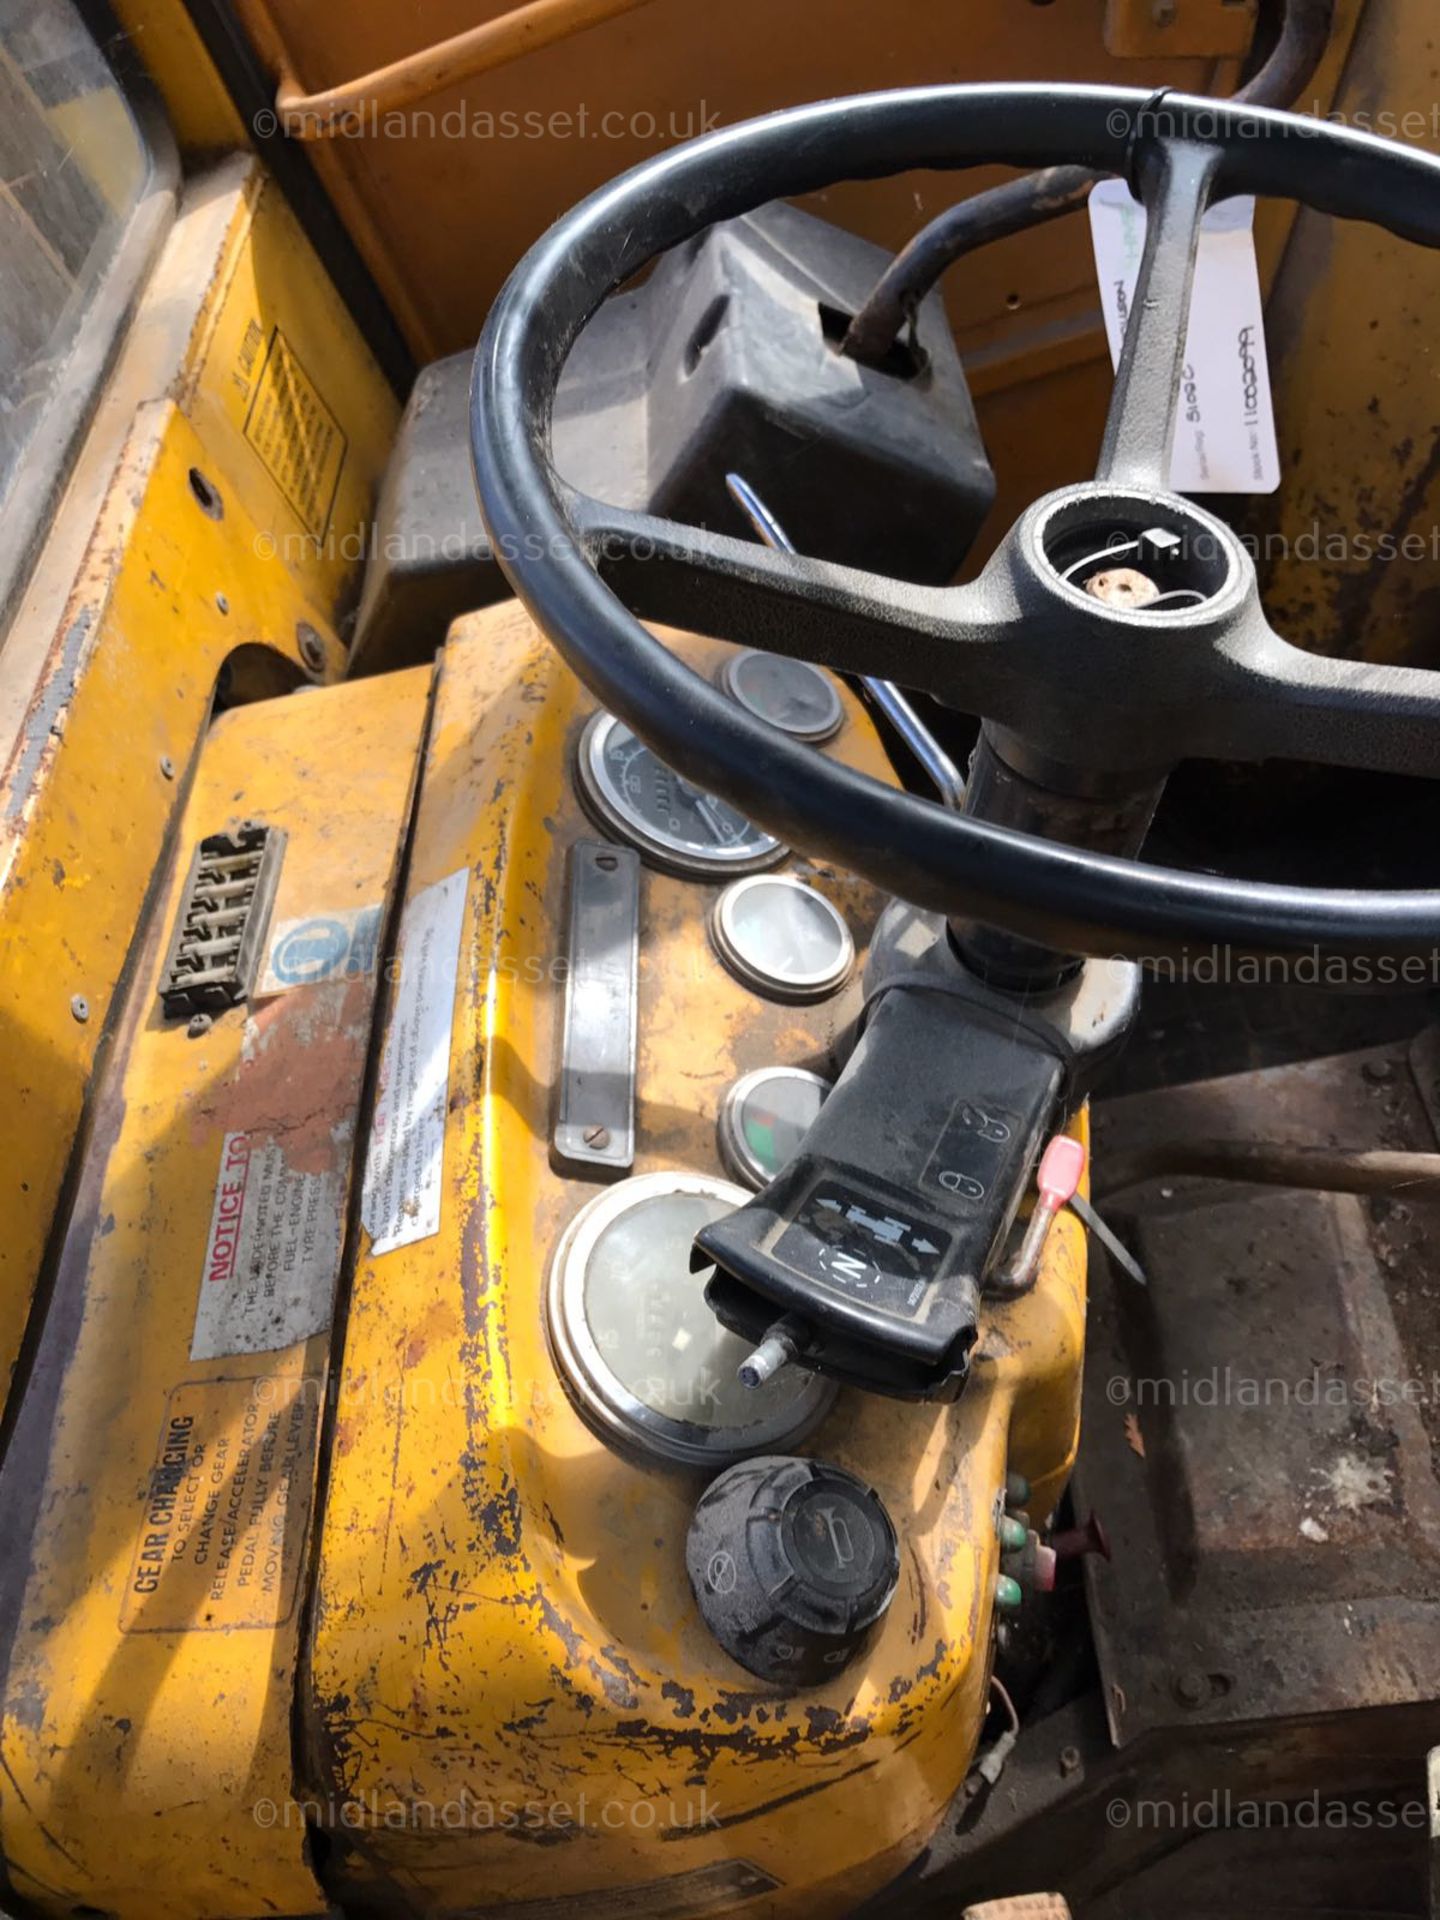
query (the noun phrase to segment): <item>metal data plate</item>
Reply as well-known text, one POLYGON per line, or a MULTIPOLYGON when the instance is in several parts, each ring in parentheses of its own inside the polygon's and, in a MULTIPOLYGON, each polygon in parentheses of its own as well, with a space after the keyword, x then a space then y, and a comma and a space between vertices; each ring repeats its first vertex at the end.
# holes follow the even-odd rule
POLYGON ((553 1147, 556 1158, 566 1163, 628 1172, 634 1160, 640 859, 635 852, 608 842, 584 840, 571 847, 568 863, 569 907, 566 985, 553 1147))

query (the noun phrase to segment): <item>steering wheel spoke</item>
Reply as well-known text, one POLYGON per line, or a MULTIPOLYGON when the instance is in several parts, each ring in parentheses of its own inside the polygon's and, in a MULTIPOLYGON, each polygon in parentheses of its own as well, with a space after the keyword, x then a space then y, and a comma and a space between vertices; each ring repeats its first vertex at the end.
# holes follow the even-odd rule
POLYGON ((890 680, 914 690, 929 691, 958 705, 992 696, 1002 672, 995 655, 1002 631, 969 588, 937 588, 899 581, 617 506, 572 492, 567 503, 583 552, 603 581, 639 617, 828 666, 835 671, 890 680))
POLYGON ((1147 218, 1145 246, 1106 423, 1097 476, 1098 480, 1128 487, 1168 487, 1189 314, 1201 228, 1221 158, 1217 149, 1199 143, 1175 142, 1161 147, 1141 183, 1147 218))
POLYGON ((1316 655, 1287 642, 1266 626, 1246 658, 1247 677, 1233 723, 1233 748, 1227 739, 1228 757, 1249 759, 1288 758, 1368 771, 1440 778, 1440 672, 1316 655))

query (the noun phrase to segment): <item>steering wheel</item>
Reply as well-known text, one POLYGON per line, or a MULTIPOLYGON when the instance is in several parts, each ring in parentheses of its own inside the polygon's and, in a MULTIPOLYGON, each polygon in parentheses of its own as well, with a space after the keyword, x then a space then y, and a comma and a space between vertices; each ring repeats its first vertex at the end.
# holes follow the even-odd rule
POLYGON ((1167 488, 1199 226, 1209 203, 1241 192, 1292 198, 1336 216, 1366 219, 1425 246, 1440 246, 1440 158, 1324 122, 1191 96, 1102 87, 1011 85, 900 89, 789 110, 723 130, 641 164, 562 217, 520 262, 491 311, 476 353, 471 400, 472 452, 482 511, 499 563, 528 612, 594 694, 662 757, 802 851, 837 862, 907 901, 1068 951, 1145 960, 1219 943, 1244 956, 1331 954, 1413 968, 1440 948, 1440 893, 1293 888, 1189 873, 1024 834, 885 786, 771 730, 670 655, 636 614, 921 690, 979 716, 1025 777, 1067 792, 1116 796, 1154 790, 1183 758, 1310 759, 1346 767, 1440 777, 1440 674, 1316 656, 1284 642, 1264 617, 1250 554, 1223 523, 1167 488), (551 463, 550 430, 557 380, 574 341, 605 296, 665 249, 770 200, 916 168, 960 169, 988 161, 1032 168, 1073 161, 1126 177, 1148 210, 1145 250, 1094 482, 1062 488, 1025 512, 974 583, 939 589, 899 582, 611 506, 567 488, 551 463), (1102 550, 1118 533, 1183 555, 1186 606, 1107 605, 1072 577, 1089 541, 1102 550))

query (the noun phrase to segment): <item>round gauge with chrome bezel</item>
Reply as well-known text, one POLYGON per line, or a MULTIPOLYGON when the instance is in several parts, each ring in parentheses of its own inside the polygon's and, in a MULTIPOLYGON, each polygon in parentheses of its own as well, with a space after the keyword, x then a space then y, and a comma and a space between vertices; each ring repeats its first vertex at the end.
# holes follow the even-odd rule
POLYGON ((742 649, 726 658, 719 675, 719 684, 729 695, 754 716, 797 739, 818 745, 836 735, 844 721, 844 708, 836 685, 822 670, 808 662, 756 649, 742 649))
POLYGON ((854 942, 840 911, 814 887, 791 875, 760 874, 737 881, 716 900, 710 922, 713 945, 729 971, 748 988, 773 999, 800 1002, 822 998, 838 989, 851 974, 855 958, 854 942))
POLYGON ((546 1293, 546 1323, 557 1370, 583 1418, 609 1443, 666 1463, 714 1470, 752 1454, 791 1451, 826 1412, 835 1394, 834 1383, 793 1366, 756 1388, 741 1385, 737 1372, 752 1344, 722 1328, 704 1299, 708 1272, 689 1271, 694 1234, 749 1200, 746 1190, 710 1175, 672 1171, 634 1176, 603 1191, 583 1207, 565 1230, 552 1261, 546 1293))
POLYGON ((782 859, 789 849, 723 799, 707 793, 662 761, 617 717, 603 710, 588 721, 580 741, 577 767, 580 795, 601 826, 636 848, 647 861, 667 871, 704 878, 756 872, 782 859))
POLYGON ((809 1070, 790 1066, 766 1066, 743 1075, 727 1091, 718 1114, 717 1133, 721 1157, 731 1174, 757 1190, 769 1184, 793 1158, 832 1088, 831 1083, 809 1070))

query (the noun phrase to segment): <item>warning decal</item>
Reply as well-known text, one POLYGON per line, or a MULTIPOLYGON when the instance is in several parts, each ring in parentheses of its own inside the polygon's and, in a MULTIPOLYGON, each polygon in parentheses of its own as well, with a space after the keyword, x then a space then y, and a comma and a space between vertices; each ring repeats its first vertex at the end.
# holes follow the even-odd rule
POLYGON ((281 1146, 274 1140, 234 1131, 224 1135, 190 1354, 196 1360, 283 1349, 326 1328, 330 1322, 342 1247, 343 1176, 339 1170, 311 1171, 288 1167, 281 1146))
POLYGON ((127 1633, 276 1627, 290 1616, 298 1590, 310 1506, 322 1381, 315 1376, 223 1380, 182 1384, 171 1393, 146 1494, 139 1535, 121 1607, 120 1626, 127 1633))
POLYGON ((272 330, 266 355, 244 423, 244 434, 309 532, 320 540, 328 526, 347 446, 346 436, 278 327, 272 330))
POLYGON ((385 1043, 364 1181, 361 1216, 375 1255, 386 1253, 436 1233, 439 1227, 451 1033, 468 870, 463 868, 416 894, 406 906, 400 941, 398 982, 385 1043))

